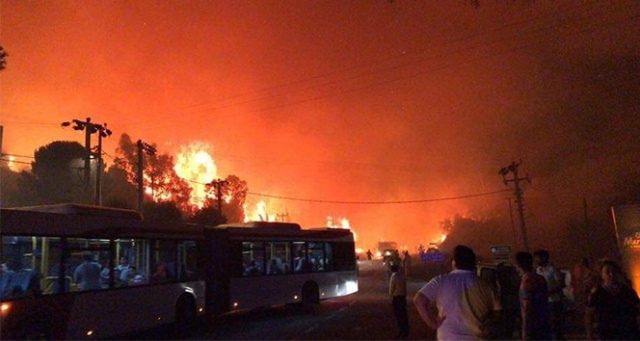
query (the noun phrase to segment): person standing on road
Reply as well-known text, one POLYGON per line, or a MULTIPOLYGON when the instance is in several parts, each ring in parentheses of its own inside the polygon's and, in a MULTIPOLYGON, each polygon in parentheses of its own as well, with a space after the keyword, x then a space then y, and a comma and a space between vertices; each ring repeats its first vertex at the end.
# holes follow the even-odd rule
POLYGON ((383 259, 383 266, 385 277, 385 287, 388 288, 389 286, 390 278, 392 273, 391 268, 393 264, 393 262, 390 257, 383 259))
POLYGON ((409 275, 411 266, 411 257, 407 249, 403 253, 404 256, 403 261, 403 266, 405 275, 409 275))
POLYGON ((397 337, 402 338, 407 338, 409 335, 409 328, 407 308, 406 297, 407 290, 406 287, 406 279, 401 268, 397 264, 393 264, 391 267, 392 274, 389 283, 389 294, 392 298, 392 304, 399 331, 397 337))
POLYGON ((636 340, 640 339, 638 320, 640 308, 640 300, 635 290, 625 284, 622 275, 620 267, 614 262, 610 260, 607 260, 602 263, 600 270, 600 275, 602 279, 602 284, 593 288, 588 300, 585 318, 585 325, 587 337, 590 341, 594 339, 596 333, 599 340, 636 340), (594 329, 594 323, 597 318, 597 322, 594 329))
POLYGON ((550 306, 551 320, 553 336, 555 340, 565 340, 564 331, 564 315, 565 315, 563 299, 563 289, 565 285, 560 272, 549 260, 549 252, 545 250, 539 250, 534 252, 538 267, 537 266, 536 272, 546 278, 549 298, 548 299, 550 306))
POLYGON ((533 264, 533 256, 527 252, 518 252, 515 257, 518 271, 521 275, 520 294, 519 293, 522 324, 521 329, 521 340, 551 340, 551 326, 548 297, 547 284, 546 279, 534 271, 533 264))
POLYGON ((437 340, 476 340, 482 338, 481 321, 492 312, 494 316, 500 316, 502 305, 488 282, 478 277, 475 271, 476 255, 472 249, 463 245, 457 245, 454 250, 452 261, 452 272, 435 277, 419 290, 414 299, 415 306, 420 316, 429 327, 437 330, 437 340), (433 317, 429 309, 432 302, 437 306, 438 317, 433 317))

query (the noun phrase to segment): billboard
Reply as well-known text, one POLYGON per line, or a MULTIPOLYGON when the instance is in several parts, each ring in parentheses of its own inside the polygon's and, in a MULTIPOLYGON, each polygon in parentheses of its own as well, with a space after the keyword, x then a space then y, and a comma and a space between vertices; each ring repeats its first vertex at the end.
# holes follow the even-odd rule
POLYGON ((623 205, 612 207, 612 213, 618 242, 618 246, 622 257, 622 267, 632 282, 633 287, 636 292, 640 292, 640 205, 623 205))

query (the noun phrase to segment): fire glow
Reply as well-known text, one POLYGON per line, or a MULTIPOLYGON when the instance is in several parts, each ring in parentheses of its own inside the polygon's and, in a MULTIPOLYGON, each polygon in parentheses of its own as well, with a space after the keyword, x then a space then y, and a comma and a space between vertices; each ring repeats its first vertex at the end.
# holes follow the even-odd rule
MULTIPOLYGON (((217 167, 212 156, 208 151, 214 149, 210 144, 195 142, 188 145, 182 146, 177 155, 174 169, 179 177, 188 181, 193 190, 190 200, 191 204, 199 208, 203 207, 207 194, 206 184, 211 182, 217 175, 217 167)), ((225 198, 225 202, 229 202, 231 198, 225 198)))

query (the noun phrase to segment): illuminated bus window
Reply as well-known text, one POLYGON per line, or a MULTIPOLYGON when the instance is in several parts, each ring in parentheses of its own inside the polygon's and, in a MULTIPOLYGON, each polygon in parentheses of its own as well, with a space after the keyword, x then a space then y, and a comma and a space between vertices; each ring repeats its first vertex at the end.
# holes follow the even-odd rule
POLYGON ((141 285, 149 283, 150 270, 149 259, 151 257, 149 240, 139 239, 121 239, 115 241, 116 247, 116 253, 118 256, 119 262, 118 266, 114 267, 114 285, 119 287, 141 285))
POLYGON ((243 276, 258 276, 264 274, 265 265, 264 248, 264 243, 260 242, 242 242, 242 258, 244 269, 243 276))
POLYGON ((42 248, 42 238, 23 236, 2 236, 2 246, 0 253, 0 258, 2 262, 0 273, 0 298, 15 298, 38 295, 42 294, 42 288, 41 286, 43 257, 42 248))
POLYGON ((267 274, 271 275, 275 275, 284 274, 291 272, 290 266, 291 262, 291 255, 290 244, 287 242, 268 242, 267 245, 267 274))
POLYGON ((68 238, 66 247, 69 251, 65 261, 68 265, 65 272, 72 278, 71 291, 82 291, 106 289, 108 287, 103 279, 104 270, 108 269, 109 253, 109 239, 72 238, 68 238))
POLYGON ((293 263, 293 272, 301 272, 303 273, 312 271, 313 265, 309 257, 307 249, 307 243, 297 241, 293 243, 294 256, 293 263))
POLYGON ((310 271, 317 272, 325 271, 324 242, 308 242, 308 259, 312 267, 310 271))

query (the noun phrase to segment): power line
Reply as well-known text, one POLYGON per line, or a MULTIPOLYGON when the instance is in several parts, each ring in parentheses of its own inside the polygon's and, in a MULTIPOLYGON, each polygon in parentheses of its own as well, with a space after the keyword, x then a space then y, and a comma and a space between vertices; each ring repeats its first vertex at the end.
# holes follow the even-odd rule
POLYGON ((31 163, 29 162, 18 161, 5 159, 0 159, 0 161, 2 161, 12 163, 23 164, 27 165, 31 165, 31 163))
POLYGON ((251 195, 286 200, 322 203, 343 204, 358 204, 371 205, 394 204, 405 204, 422 203, 454 200, 485 196, 501 193, 511 190, 509 189, 504 189, 491 192, 473 194, 451 197, 412 200, 390 201, 346 201, 328 200, 310 199, 287 197, 256 193, 248 192, 247 195, 251 195))
POLYGON ((24 158, 28 158, 35 159, 35 157, 33 156, 19 155, 15 154, 3 153, 0 155, 5 156, 10 156, 24 158))

